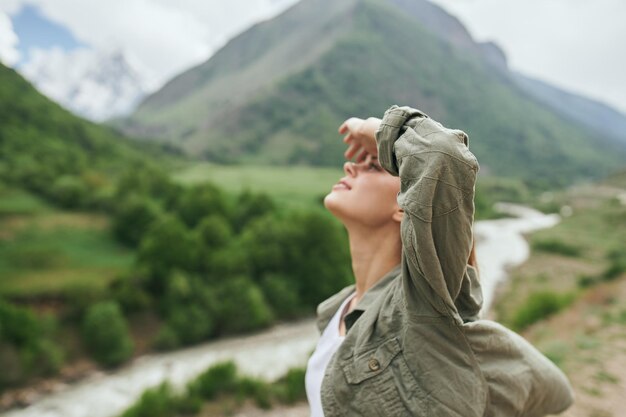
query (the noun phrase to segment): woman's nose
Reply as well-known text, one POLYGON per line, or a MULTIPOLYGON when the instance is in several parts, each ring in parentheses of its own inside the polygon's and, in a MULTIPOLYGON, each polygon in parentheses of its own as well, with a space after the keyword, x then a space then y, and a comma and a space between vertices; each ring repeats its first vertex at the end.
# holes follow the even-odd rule
POLYGON ((344 172, 348 175, 355 176, 357 171, 354 162, 348 161, 346 163, 345 161, 343 168, 344 168, 344 172))

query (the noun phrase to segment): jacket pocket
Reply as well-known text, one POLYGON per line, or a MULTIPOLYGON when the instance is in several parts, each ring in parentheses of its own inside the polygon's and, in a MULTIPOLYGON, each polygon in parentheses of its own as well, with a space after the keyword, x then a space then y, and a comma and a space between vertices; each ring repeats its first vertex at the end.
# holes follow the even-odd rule
POLYGON ((382 342, 376 347, 361 353, 357 353, 344 364, 343 371, 349 386, 349 398, 342 399, 338 398, 340 402, 349 401, 350 409, 362 417, 377 416, 392 416, 396 417, 413 416, 428 416, 428 412, 422 389, 418 385, 407 365, 402 352, 402 347, 398 338, 394 337, 382 342))
POLYGON ((352 363, 344 367, 344 371, 347 381, 351 384, 358 384, 367 379, 371 378, 384 372, 395 356, 402 350, 399 342, 396 337, 388 340, 375 349, 354 357, 352 363))

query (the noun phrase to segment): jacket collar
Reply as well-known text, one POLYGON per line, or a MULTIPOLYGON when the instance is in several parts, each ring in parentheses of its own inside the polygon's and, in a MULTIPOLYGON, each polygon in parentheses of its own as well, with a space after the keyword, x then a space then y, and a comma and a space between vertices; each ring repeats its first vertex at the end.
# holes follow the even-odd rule
MULTIPOLYGON (((365 293, 353 310, 344 317, 344 321, 346 326, 346 333, 363 313, 395 278, 400 275, 401 269, 400 263, 381 278, 377 283, 368 290, 365 293)), ((320 332, 323 332, 326 327, 345 299, 354 292, 355 285, 350 285, 320 304, 317 309, 317 326, 320 332)))

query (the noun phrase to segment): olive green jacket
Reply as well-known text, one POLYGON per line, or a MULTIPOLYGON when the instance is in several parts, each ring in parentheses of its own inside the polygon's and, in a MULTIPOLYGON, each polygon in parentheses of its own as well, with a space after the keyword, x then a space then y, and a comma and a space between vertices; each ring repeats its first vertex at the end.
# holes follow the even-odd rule
MULTIPOLYGON (((496 323, 477 319, 482 302, 476 271, 467 264, 472 242, 473 200, 478 163, 468 148, 468 137, 463 131, 447 129, 415 108, 392 106, 385 114, 376 136, 380 162, 387 171, 402 179, 398 202, 405 213, 401 226, 403 249, 401 264, 387 274, 365 294, 354 310, 346 318, 347 335, 328 365, 322 384, 322 401, 325 417, 352 416, 377 416, 532 417, 561 412, 572 403, 571 387, 562 372, 521 337, 496 323)), ((320 331, 324 328, 341 303, 354 289, 349 287, 319 305, 318 312, 320 331)))

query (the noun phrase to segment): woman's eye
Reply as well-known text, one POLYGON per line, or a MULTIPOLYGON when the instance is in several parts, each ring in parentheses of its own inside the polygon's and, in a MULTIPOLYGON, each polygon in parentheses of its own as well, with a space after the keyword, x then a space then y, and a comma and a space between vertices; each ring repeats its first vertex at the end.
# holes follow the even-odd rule
POLYGON ((379 165, 372 163, 369 164, 369 169, 371 170, 373 169, 380 172, 381 168, 379 165))

